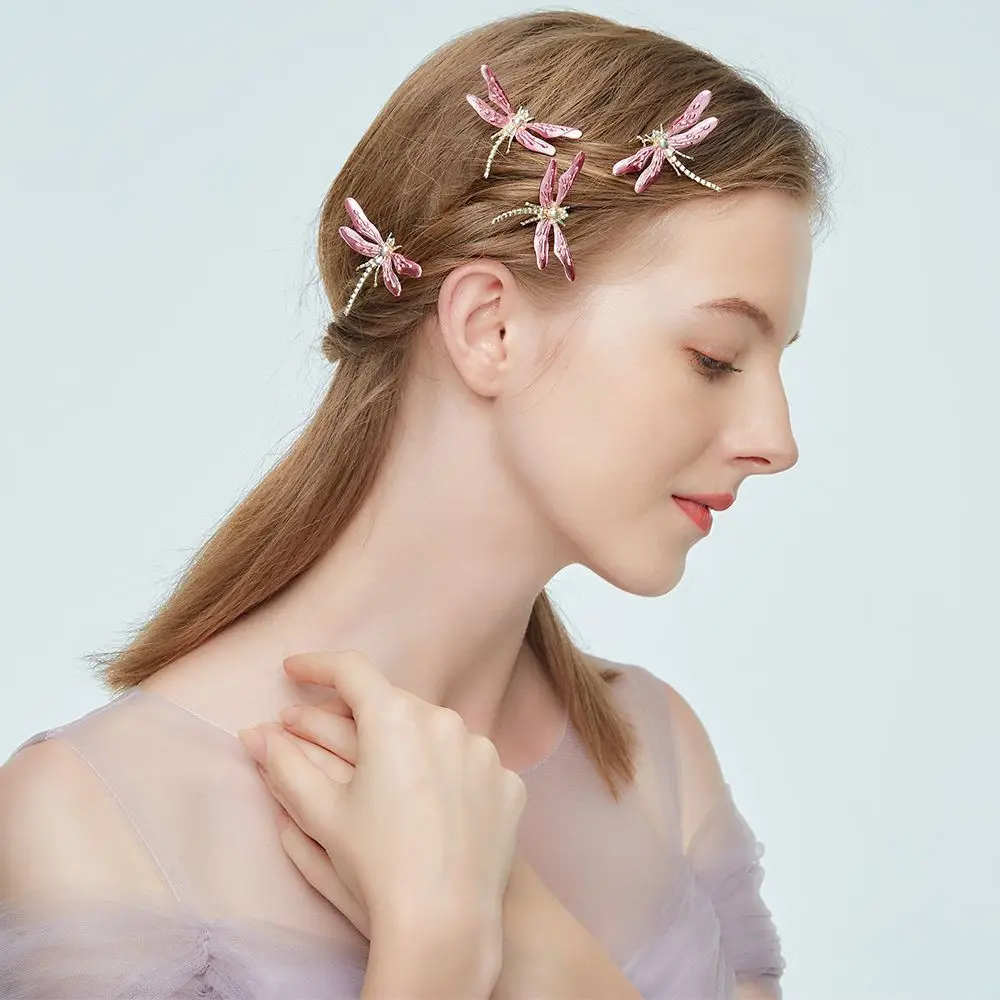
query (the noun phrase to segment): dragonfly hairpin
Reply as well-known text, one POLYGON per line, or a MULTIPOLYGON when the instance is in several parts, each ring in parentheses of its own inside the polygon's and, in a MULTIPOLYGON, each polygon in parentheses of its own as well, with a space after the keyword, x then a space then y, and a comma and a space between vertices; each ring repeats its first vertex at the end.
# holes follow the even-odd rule
POLYGON ((715 116, 699 121, 711 97, 711 90, 702 90, 691 102, 685 111, 665 131, 661 125, 649 135, 636 136, 645 144, 638 152, 615 163, 611 172, 616 176, 642 171, 633 188, 637 194, 643 193, 658 177, 665 161, 671 165, 678 176, 682 173, 697 182, 716 191, 721 191, 720 187, 698 176, 681 163, 678 157, 693 158, 679 150, 694 146, 707 137, 719 122, 715 116))
POLYGON ((357 231, 347 226, 341 226, 338 233, 352 249, 370 259, 358 266, 356 270, 363 269, 363 273, 356 285, 343 312, 347 314, 370 274, 374 273, 373 287, 377 286, 380 272, 386 288, 397 298, 402 291, 397 272, 412 277, 421 277, 422 270, 419 264, 400 253, 401 246, 397 245, 391 232, 384 241, 379 231, 369 220, 356 200, 348 196, 343 203, 357 231))
POLYGON ((550 159, 540 185, 539 204, 525 202, 525 207, 509 210, 492 219, 491 224, 519 215, 531 215, 521 225, 529 225, 535 219, 534 246, 537 266, 540 270, 547 266, 549 249, 548 239, 550 231, 554 231, 553 248, 558 259, 562 262, 566 276, 572 282, 575 278, 575 269, 570 249, 560 226, 567 220, 569 210, 562 204, 583 164, 585 156, 581 150, 574 158, 571 164, 555 183, 557 168, 556 159, 550 159))
POLYGON ((561 138, 580 139, 583 133, 577 128, 534 121, 527 108, 519 107, 515 113, 508 98, 496 77, 488 65, 484 64, 479 67, 487 85, 488 97, 494 108, 473 94, 466 94, 467 101, 483 119, 500 130, 490 137, 496 140, 490 152, 483 177, 488 179, 493 161, 501 145, 506 139, 508 154, 515 139, 528 150, 554 157, 556 149, 544 139, 561 138))

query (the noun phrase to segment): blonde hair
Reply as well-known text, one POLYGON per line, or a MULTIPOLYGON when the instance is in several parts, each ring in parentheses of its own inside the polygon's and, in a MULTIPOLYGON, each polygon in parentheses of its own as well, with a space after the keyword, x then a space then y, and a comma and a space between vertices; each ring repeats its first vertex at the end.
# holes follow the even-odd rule
MULTIPOLYGON (((599 265, 631 229, 691 199, 725 197, 667 169, 641 197, 633 192, 634 177, 614 178, 610 166, 639 147, 634 137, 676 117, 699 90, 712 90, 710 110, 721 123, 695 151, 694 170, 726 190, 770 188, 800 200, 823 217, 826 160, 806 126, 782 111, 763 89, 708 53, 668 36, 585 13, 557 11, 509 17, 469 31, 430 54, 396 89, 348 157, 323 200, 318 237, 319 273, 335 316, 322 341, 323 354, 338 365, 319 408, 297 440, 201 546, 164 602, 121 650, 88 656, 112 691, 130 688, 190 651, 275 595, 333 545, 371 490, 392 435, 413 352, 414 332, 435 309, 442 280, 467 259, 486 256, 503 261, 525 292, 551 302, 572 290, 556 260, 537 270, 528 227, 488 225, 492 216, 536 198, 546 158, 513 145, 510 155, 501 148, 487 181, 482 174, 493 130, 465 103, 466 92, 486 96, 479 66, 488 63, 515 105, 526 104, 537 119, 581 128, 582 140, 554 140, 562 170, 581 148, 587 159, 572 189, 570 240, 578 270, 599 265), (390 229, 424 271, 421 279, 404 278, 399 300, 381 288, 364 290, 347 317, 340 316, 357 278, 358 257, 340 238, 337 227, 348 223, 342 202, 353 195, 385 236, 390 229)), ((534 603, 525 639, 549 675, 591 759, 614 798, 634 779, 634 729, 615 707, 608 690, 621 671, 595 668, 576 646, 543 588, 534 603)))

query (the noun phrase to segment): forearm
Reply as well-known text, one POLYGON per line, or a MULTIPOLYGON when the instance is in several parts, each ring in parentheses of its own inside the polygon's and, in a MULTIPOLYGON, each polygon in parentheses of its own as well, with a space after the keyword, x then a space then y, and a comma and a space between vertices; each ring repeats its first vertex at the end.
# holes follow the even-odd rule
POLYGON ((496 982, 501 962, 499 933, 476 933, 474 921, 444 924, 424 921, 382 928, 373 926, 366 975, 360 1000, 487 1000, 496 982))
POLYGON ((503 963, 490 1000, 643 1000, 641 995, 606 952, 600 943, 550 892, 527 864, 519 859, 515 865, 504 901, 503 963))

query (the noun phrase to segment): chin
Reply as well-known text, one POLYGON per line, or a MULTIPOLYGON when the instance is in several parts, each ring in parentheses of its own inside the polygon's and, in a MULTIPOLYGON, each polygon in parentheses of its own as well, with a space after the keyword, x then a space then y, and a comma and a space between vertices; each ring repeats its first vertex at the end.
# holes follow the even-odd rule
POLYGON ((675 588, 682 578, 686 565, 686 554, 675 551, 665 552, 650 546, 627 561, 621 559, 587 563, 588 568, 616 588, 635 596, 648 597, 657 597, 665 595, 675 588))

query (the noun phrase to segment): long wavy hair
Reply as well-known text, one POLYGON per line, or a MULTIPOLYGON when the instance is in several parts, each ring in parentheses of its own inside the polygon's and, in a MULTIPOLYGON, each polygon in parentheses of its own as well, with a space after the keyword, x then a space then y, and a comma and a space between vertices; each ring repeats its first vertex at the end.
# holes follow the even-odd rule
MULTIPOLYGON (((336 542, 371 490, 392 437, 421 321, 434 314, 442 279, 470 257, 502 260, 528 295, 555 305, 572 287, 554 260, 544 272, 537 269, 528 227, 490 225, 490 218, 537 196, 545 158, 515 145, 495 159, 489 179, 483 179, 492 130, 465 102, 466 92, 485 96, 480 64, 491 65, 515 106, 526 103, 539 119, 582 129, 583 139, 555 140, 561 170, 583 149, 586 161, 570 195, 572 248, 577 268, 597 267, 636 228, 692 199, 725 197, 725 191, 767 189, 786 193, 808 206, 814 221, 826 220, 827 159, 808 127, 779 108, 761 85, 701 49, 649 30, 578 12, 539 12, 504 18, 460 35, 428 56, 392 93, 333 181, 320 207, 318 268, 334 316, 322 338, 322 352, 334 367, 327 392, 300 436, 201 545, 162 604, 119 650, 88 655, 106 687, 116 692, 136 685, 276 595, 336 542), (724 188, 721 195, 687 178, 677 178, 668 166, 660 179, 639 197, 633 190, 634 176, 614 178, 610 165, 638 149, 636 137, 674 119, 700 90, 712 90, 710 113, 721 123, 695 151, 694 171, 724 188), (356 197, 384 235, 390 227, 422 266, 423 277, 404 281, 398 300, 381 287, 362 292, 346 317, 341 315, 358 275, 358 257, 339 236, 346 196, 356 197)), ((613 667, 595 668, 573 641, 544 589, 536 597, 524 638, 548 674, 604 783, 616 800, 635 775, 635 730, 615 707, 609 687, 620 675, 613 667)))

